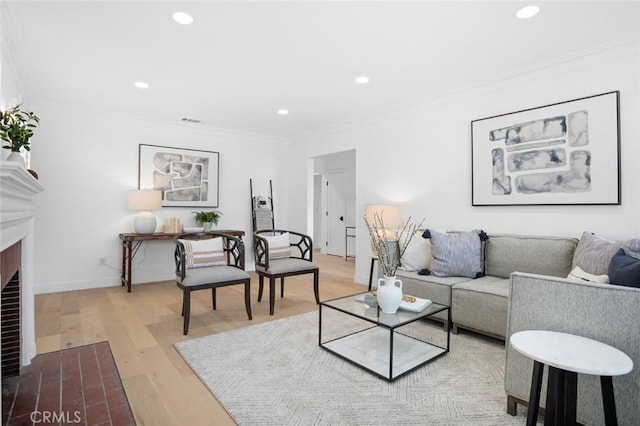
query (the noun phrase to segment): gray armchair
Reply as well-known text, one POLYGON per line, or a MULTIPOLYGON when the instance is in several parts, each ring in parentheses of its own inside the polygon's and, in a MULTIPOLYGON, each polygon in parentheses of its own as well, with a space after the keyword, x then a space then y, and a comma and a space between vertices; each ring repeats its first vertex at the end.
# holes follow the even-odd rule
POLYGON ((176 284, 183 292, 183 299, 182 314, 184 318, 183 333, 187 336, 190 319, 190 292, 205 289, 211 289, 213 310, 216 310, 216 288, 231 285, 244 284, 245 304, 248 319, 252 320, 250 297, 250 276, 245 270, 245 251, 243 241, 239 238, 217 232, 207 232, 205 233, 186 233, 178 235, 174 238, 175 245, 176 284))
POLYGON ((312 262, 313 245, 312 240, 309 236, 296 232, 284 230, 259 230, 254 233, 254 251, 256 272, 259 277, 259 286, 258 303, 262 300, 264 277, 269 278, 270 315, 274 314, 275 300, 275 280, 279 277, 281 285, 281 297, 284 297, 284 277, 306 274, 313 274, 313 281, 315 301, 319 304, 319 268, 312 262))

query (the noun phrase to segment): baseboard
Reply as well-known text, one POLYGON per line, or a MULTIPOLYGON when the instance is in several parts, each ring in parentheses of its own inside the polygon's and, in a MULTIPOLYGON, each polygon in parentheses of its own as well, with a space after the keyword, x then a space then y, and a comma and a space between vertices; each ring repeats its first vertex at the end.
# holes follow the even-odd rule
POLYGON ((368 286, 369 279, 368 275, 365 276, 356 274, 354 277, 354 282, 358 284, 362 284, 368 286))
MULTIPOLYGON (((38 284, 34 285, 34 294, 42 294, 91 289, 111 287, 117 287, 121 286, 121 277, 113 277, 94 280, 72 281, 54 282, 43 284, 38 284)), ((175 276, 171 273, 167 274, 166 272, 153 274, 146 273, 136 275, 134 269, 133 288, 138 285, 142 285, 145 283, 175 280, 175 276)))
POLYGON ((44 294, 88 289, 120 286, 120 278, 112 278, 108 279, 95 280, 81 281, 69 281, 48 283, 46 284, 34 285, 34 294, 44 294))

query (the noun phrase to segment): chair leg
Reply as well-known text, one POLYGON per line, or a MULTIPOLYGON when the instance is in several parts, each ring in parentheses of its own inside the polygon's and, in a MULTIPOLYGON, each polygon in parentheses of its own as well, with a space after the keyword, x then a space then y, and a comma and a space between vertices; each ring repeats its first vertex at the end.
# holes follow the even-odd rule
POLYGON ((258 302, 260 302, 261 301, 263 293, 264 277, 261 275, 259 275, 259 285, 258 302))
POLYGON ((317 269, 314 273, 314 292, 316 303, 317 304, 319 304, 319 272, 317 269))
POLYGON ((213 310, 216 310, 217 306, 216 303, 217 299, 216 294, 216 288, 214 287, 210 290, 212 290, 212 304, 213 310))
POLYGON ((275 299, 275 277, 270 277, 270 315, 274 315, 275 299))
POLYGON ((188 289, 184 289, 183 292, 183 305, 184 315, 183 330, 183 334, 186 335, 188 334, 189 323, 190 317, 190 292, 188 289))
POLYGON ((281 277, 281 298, 284 297, 284 277, 281 277))
POLYGON ((245 281, 245 305, 249 321, 250 320, 252 320, 251 304, 250 299, 250 280, 245 281))

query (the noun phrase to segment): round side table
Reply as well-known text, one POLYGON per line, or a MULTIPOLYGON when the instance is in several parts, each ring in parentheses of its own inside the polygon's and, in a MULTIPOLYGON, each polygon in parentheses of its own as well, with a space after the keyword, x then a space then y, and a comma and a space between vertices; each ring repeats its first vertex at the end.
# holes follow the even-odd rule
POLYGON ((617 425, 612 377, 627 374, 633 369, 633 360, 623 352, 609 345, 583 337, 559 332, 538 330, 528 330, 515 333, 510 338, 510 345, 519 352, 534 360, 534 365, 526 426, 535 425, 538 414, 543 371, 546 364, 549 368, 544 425, 576 425, 577 373, 600 376, 602 390, 605 421, 605 425, 617 425))

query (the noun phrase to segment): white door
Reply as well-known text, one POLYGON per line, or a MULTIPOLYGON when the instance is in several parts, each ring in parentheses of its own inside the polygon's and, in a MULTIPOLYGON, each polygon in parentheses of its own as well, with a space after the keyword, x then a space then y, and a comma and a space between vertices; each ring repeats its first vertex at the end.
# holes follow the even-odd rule
POLYGON ((324 245, 325 239, 322 233, 322 227, 324 211, 322 206, 323 192, 323 177, 320 173, 313 176, 314 193, 313 196, 314 201, 313 204, 313 226, 314 232, 313 236, 314 248, 319 249, 324 245))
POLYGON ((334 171, 327 174, 327 208, 326 212, 327 222, 327 253, 331 255, 345 256, 345 228, 346 224, 345 181, 345 171, 334 171))

